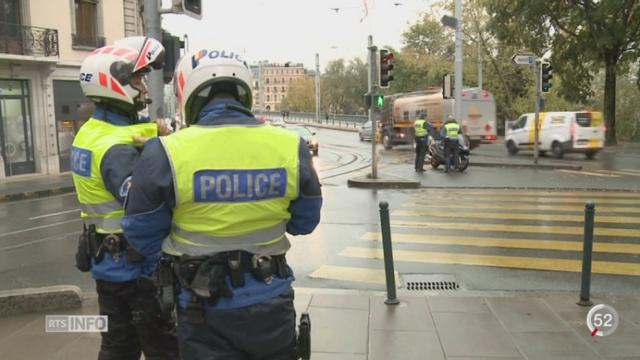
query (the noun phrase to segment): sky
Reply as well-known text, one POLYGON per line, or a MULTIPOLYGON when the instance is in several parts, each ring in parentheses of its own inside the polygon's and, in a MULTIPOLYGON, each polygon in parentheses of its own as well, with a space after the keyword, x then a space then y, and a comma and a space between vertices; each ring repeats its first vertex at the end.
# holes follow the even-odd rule
POLYGON ((184 15, 163 14, 162 27, 176 36, 188 35, 189 49, 204 48, 211 49, 216 48, 240 51, 251 65, 263 60, 278 63, 288 62, 301 63, 308 69, 315 69, 315 53, 319 54, 321 72, 331 60, 341 58, 350 59, 360 57, 365 60, 367 53, 367 36, 372 34, 374 45, 381 47, 388 45, 398 49, 402 47, 402 33, 419 20, 422 13, 429 10, 434 0, 203 0, 203 15, 200 21, 184 15), (368 5, 368 13, 365 17, 364 2, 368 5))

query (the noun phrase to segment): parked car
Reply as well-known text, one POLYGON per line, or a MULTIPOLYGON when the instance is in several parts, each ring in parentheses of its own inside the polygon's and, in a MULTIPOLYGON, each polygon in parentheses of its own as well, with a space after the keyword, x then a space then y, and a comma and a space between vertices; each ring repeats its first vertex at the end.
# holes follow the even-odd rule
POLYGON ((361 127, 358 133, 360 142, 361 141, 371 141, 373 138, 372 128, 372 124, 371 121, 366 121, 361 127))
POLYGON ((319 148, 319 144, 318 140, 315 135, 315 132, 310 131, 307 127, 296 125, 285 125, 284 128, 295 132, 306 142, 309 147, 310 152, 315 156, 318 156, 319 148))

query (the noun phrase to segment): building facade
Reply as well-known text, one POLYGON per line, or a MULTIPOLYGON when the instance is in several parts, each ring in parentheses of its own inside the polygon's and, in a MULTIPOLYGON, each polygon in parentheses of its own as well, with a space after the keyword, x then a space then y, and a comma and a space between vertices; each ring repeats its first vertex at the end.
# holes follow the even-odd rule
POLYGON ((258 76, 257 75, 258 82, 254 82, 254 108, 269 111, 278 111, 286 109, 281 109, 280 104, 286 96, 288 92, 290 83, 301 77, 305 76, 306 71, 302 63, 294 64, 289 63, 281 64, 276 64, 265 62, 261 62, 256 66, 252 67, 253 71, 257 68, 258 76))
POLYGON ((71 143, 76 132, 87 115, 82 111, 89 101, 83 96, 79 83, 81 62, 92 50, 123 37, 143 34, 139 3, 143 0, 2 0, 0 11, 0 178, 32 174, 56 175, 70 170, 69 157, 71 143))

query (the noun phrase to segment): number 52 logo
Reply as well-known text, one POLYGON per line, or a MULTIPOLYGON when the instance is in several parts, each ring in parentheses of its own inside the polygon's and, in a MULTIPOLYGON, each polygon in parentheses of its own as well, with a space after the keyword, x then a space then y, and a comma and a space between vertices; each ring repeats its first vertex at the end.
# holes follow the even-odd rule
POLYGON ((591 308, 587 315, 586 322, 592 337, 593 336, 607 336, 612 334, 617 328, 619 324, 619 316, 616 310, 612 306, 604 304, 598 304, 591 308))

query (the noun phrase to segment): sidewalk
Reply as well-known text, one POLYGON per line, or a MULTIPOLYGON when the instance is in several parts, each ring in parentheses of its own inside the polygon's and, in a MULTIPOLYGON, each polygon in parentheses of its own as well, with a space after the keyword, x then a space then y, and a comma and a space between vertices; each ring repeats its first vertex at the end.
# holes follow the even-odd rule
POLYGON ((62 193, 73 192, 74 188, 71 173, 55 176, 38 175, 18 176, 13 178, 0 180, 0 202, 20 200, 30 198, 47 196, 62 193))
MULTIPOLYGON (((579 295, 573 293, 444 291, 440 292, 408 291, 399 293, 400 304, 393 306, 384 305, 385 294, 377 292, 301 288, 296 290, 296 309, 298 314, 305 310, 310 313, 312 325, 312 360, 350 360, 497 359, 638 359, 640 352, 640 295, 621 296, 608 294, 591 297, 595 304, 603 303, 613 306, 619 314, 620 322, 615 334, 605 337, 591 337, 585 321, 589 308, 575 305, 579 295)), ((44 333, 44 314, 29 314, 0 319, 0 351, 3 359, 72 359, 76 360, 95 359, 100 341, 100 334, 72 333, 44 333)), ((68 312, 58 311, 50 314, 97 314, 97 304, 94 296, 85 300, 82 309, 68 312)))

